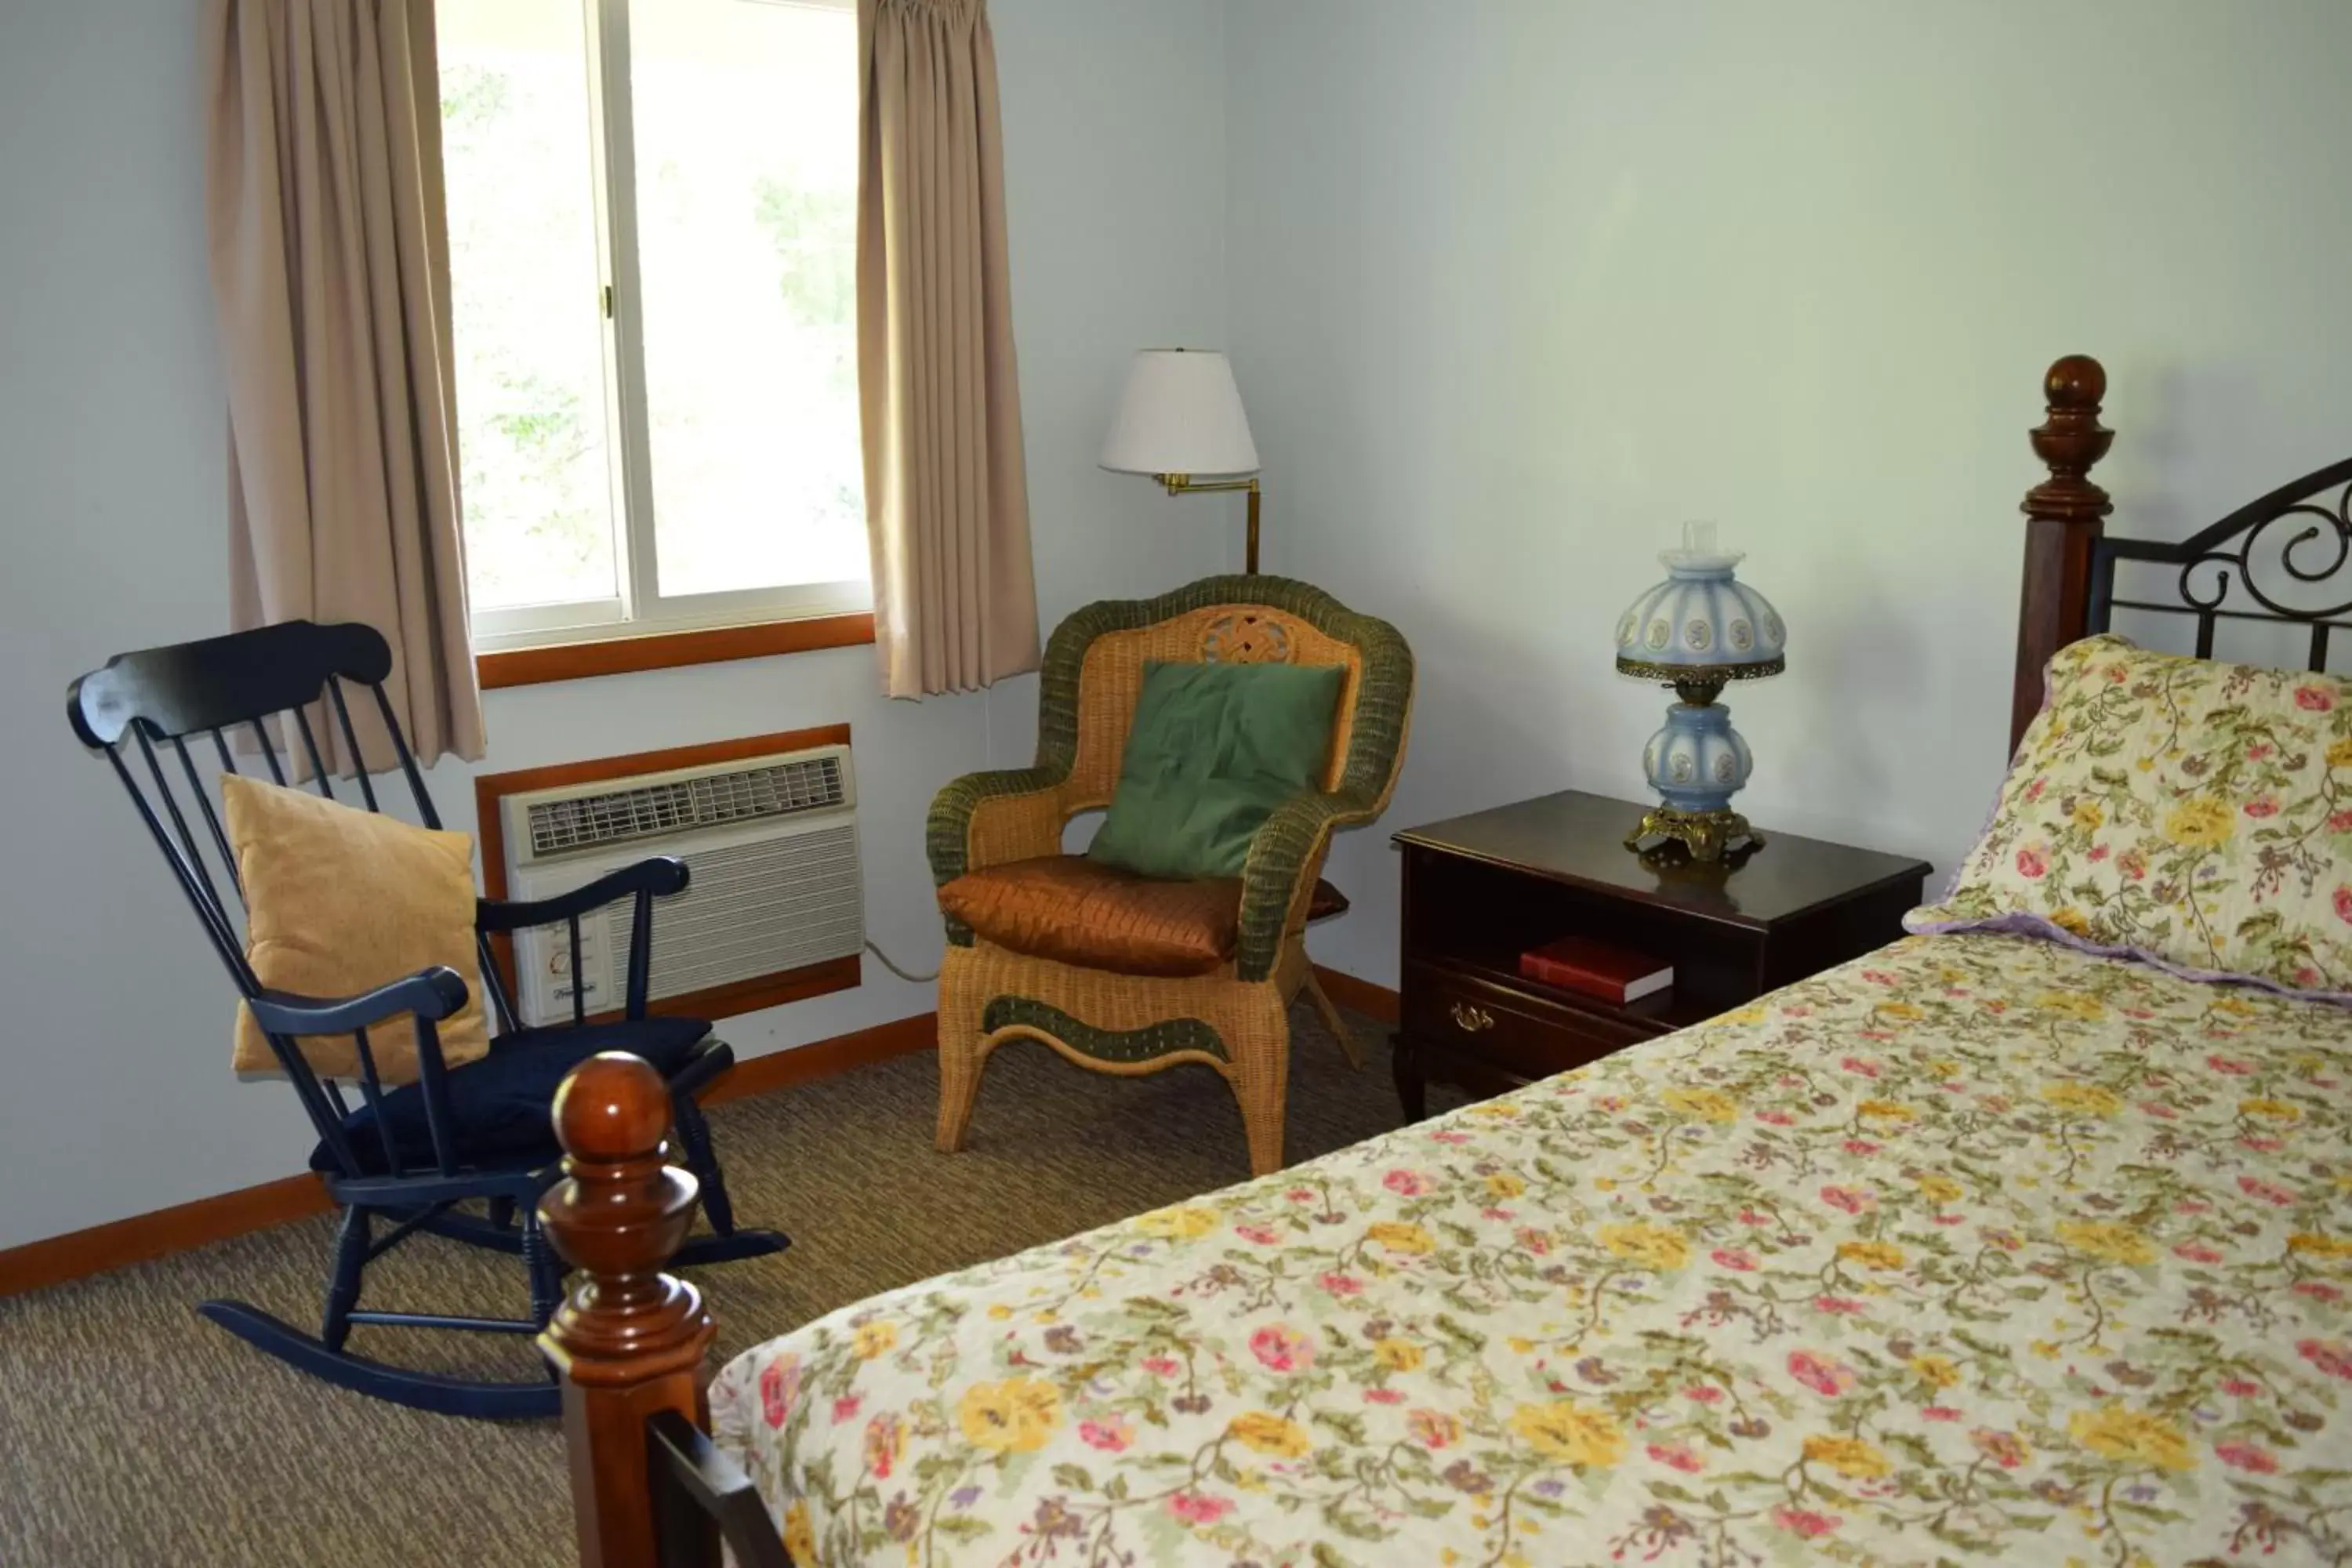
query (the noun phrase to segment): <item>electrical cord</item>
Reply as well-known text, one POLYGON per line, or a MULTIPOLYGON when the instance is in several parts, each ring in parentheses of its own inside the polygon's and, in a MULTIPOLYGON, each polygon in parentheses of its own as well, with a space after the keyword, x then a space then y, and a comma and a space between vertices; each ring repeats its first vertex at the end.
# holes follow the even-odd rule
POLYGON ((905 981, 915 984, 927 984, 937 980, 939 972, 935 970, 928 974, 919 974, 910 973, 897 963, 875 942, 869 939, 864 942, 865 949, 873 953, 893 974, 905 981))

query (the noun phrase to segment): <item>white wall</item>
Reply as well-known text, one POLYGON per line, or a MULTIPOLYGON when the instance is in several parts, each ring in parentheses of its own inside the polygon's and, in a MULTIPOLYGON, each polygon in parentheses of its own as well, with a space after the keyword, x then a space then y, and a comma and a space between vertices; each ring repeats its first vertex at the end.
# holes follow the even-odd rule
MULTIPOLYGON (((226 630, 223 418, 205 267, 197 8, 183 0, 82 0, 0 9, 0 445, 7 557, 0 580, 0 784, 6 804, 0 915, 0 1247, 272 1178, 300 1168, 310 1141, 289 1090, 237 1082, 227 1070, 228 989, 196 926, 101 763, 82 754, 62 722, 66 683, 114 651, 226 630)), ((1208 515, 1093 469, 1093 450, 1129 349, 1164 341, 1216 342, 1223 326, 1222 13, 1215 0, 994 0, 1007 142, 1007 192, 1040 594, 1047 624, 1087 598, 1155 591, 1223 565, 1223 538, 1208 515)), ((892 704, 879 698, 870 649, 856 648, 490 693, 488 772, 845 720, 855 729, 870 932, 905 963, 930 968, 940 942, 922 849, 922 816, 936 787, 970 767, 1026 762, 1034 680, 981 696, 892 704)), ((869 964, 863 988, 729 1022, 739 1054, 753 1054, 928 1010, 930 994, 869 964)), ((446 763, 430 781, 451 826, 471 825, 470 770, 446 763)))
MULTIPOLYGON (((1216 0, 991 0, 1003 99, 1008 212, 1042 636, 1073 610, 1097 599, 1155 594, 1206 574, 1239 564, 1240 514, 1198 498, 1170 499, 1145 479, 1103 472, 1095 460, 1132 350, 1161 344, 1223 346, 1226 323, 1223 8, 1216 0)), ((1036 688, 1034 676, 1003 682, 989 693, 990 766, 1026 766, 1034 757, 1036 688)))
POLYGON ((2180 0, 1899 5, 1856 0, 1630 5, 1590 0, 1294 0, 1228 8, 1231 337, 1268 476, 1268 561, 1401 625, 1423 671, 1410 764, 1383 828, 1346 837, 1333 862, 1358 910, 1313 939, 1323 961, 1383 982, 1394 976, 1396 873, 1385 830, 1566 786, 1637 797, 1639 752, 1666 699, 1611 672, 1612 624, 1683 518, 1716 518, 1791 626, 1789 675, 1728 697, 1759 761, 1743 805, 1759 822, 1953 861, 1974 836, 2003 766, 2024 487, 2041 476, 2021 433, 2040 417, 2039 375, 2060 353, 2094 352, 2109 366, 2120 530, 2172 538, 2352 446, 2352 318, 2343 279, 2352 215, 2338 199, 2352 110, 2336 78, 2352 47, 2352 8, 2332 0, 2242 8, 2180 0))

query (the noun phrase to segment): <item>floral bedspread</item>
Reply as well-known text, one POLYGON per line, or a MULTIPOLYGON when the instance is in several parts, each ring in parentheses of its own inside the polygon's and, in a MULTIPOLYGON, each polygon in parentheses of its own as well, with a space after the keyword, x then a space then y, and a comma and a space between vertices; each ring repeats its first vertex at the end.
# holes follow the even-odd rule
POLYGON ((1992 1561, 2105 1563, 2352 1561, 2352 1012, 2240 988, 2195 983, 2016 936, 1916 937, 1713 1023, 1242 1186, 850 1307, 734 1360, 711 1391, 719 1438, 754 1475, 803 1568, 883 1564, 1259 1565, 1992 1561))

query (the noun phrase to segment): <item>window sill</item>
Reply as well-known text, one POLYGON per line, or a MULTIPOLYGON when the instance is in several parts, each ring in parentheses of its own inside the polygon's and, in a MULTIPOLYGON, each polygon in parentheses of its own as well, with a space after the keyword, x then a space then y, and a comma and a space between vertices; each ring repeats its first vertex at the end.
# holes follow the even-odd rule
POLYGON ((869 611, 772 621, 750 625, 651 634, 477 653, 478 685, 487 689, 556 682, 618 673, 675 668, 871 643, 875 640, 873 615, 869 611))

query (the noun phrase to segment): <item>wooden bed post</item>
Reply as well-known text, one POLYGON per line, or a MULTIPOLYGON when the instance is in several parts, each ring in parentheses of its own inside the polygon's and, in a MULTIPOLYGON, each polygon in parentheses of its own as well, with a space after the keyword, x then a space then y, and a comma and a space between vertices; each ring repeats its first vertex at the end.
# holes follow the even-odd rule
POLYGON ((2048 419, 2030 433, 2033 449, 2050 470, 2050 478, 2029 490, 2021 509, 2028 517, 2011 739, 2012 752, 2043 702, 2043 667, 2057 649, 2086 635, 2092 550, 2113 507, 2109 494, 2088 478, 2090 470, 2109 448, 2114 434, 2098 422, 2107 378, 2102 365, 2091 356, 2076 354, 2059 359, 2044 376, 2048 419))
POLYGON ((654 1568, 660 1560, 646 1418, 659 1411, 675 1411, 698 1427, 707 1427, 705 1361, 715 1330, 696 1288, 660 1271, 688 1235, 698 1197, 695 1177, 665 1163, 663 1140, 673 1120, 670 1095, 658 1073, 635 1056, 612 1051, 593 1057, 568 1075, 552 1104, 568 1176, 542 1196, 539 1211, 556 1249, 583 1273, 538 1342, 563 1376, 562 1408, 582 1568, 654 1568))

